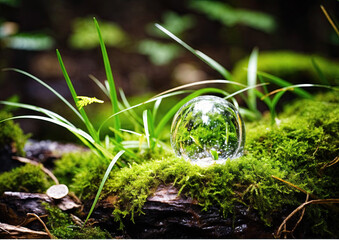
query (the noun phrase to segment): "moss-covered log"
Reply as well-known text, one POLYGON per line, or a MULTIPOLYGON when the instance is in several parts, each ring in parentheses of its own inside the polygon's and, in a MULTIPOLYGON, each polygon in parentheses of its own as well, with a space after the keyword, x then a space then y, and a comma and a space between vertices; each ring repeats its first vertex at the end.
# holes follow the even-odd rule
MULTIPOLYGON (((278 125, 271 126, 269 119, 246 125, 247 139, 244 157, 228 161, 223 165, 215 165, 208 168, 201 168, 176 157, 171 153, 164 150, 155 155, 145 152, 140 154, 143 163, 120 169, 113 170, 105 185, 98 208, 94 212, 92 222, 97 222, 114 236, 121 234, 126 237, 155 237, 159 238, 176 237, 272 237, 285 217, 296 208, 304 203, 307 195, 312 199, 322 199, 339 198, 339 190, 337 186, 339 179, 338 171, 339 121, 338 98, 335 93, 329 93, 314 100, 300 100, 286 108, 279 117, 280 121, 278 125), (162 186, 170 187, 178 196, 178 204, 172 201, 168 202, 154 201, 162 186), (181 218, 171 222, 171 211, 174 216, 181 218), (178 235, 169 235, 174 229, 178 229, 178 235), (191 199, 191 202, 179 203, 183 199, 191 199), (145 233, 145 229, 149 229, 154 235, 145 233), (251 235, 254 231, 263 235, 251 235), (222 232, 226 235, 212 235, 222 232), (163 217, 156 218, 156 213, 163 217), (122 231, 116 231, 120 227, 122 231)), ((108 164, 106 161, 91 153, 68 154, 56 163, 55 174, 63 184, 67 184, 72 191, 85 202, 85 212, 88 211, 108 164)), ((293 234, 297 237, 327 238, 339 236, 337 225, 339 218, 338 208, 334 205, 322 204, 316 205, 310 204, 306 208, 303 218, 293 234)), ((295 215, 288 223, 287 230, 292 229, 300 217, 295 215)), ((11 174, 16 177, 10 181, 18 181, 15 185, 21 186, 19 175, 14 170, 11 174)), ((60 236, 67 237, 67 228, 60 236)), ((70 223, 67 219, 61 228, 70 223)))

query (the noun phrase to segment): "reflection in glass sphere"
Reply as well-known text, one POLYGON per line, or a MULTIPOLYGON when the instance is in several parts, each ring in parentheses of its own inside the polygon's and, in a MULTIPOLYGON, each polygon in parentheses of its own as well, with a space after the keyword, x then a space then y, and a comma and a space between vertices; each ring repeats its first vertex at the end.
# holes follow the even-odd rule
POLYGON ((228 158, 233 159, 239 157, 243 154, 245 139, 245 128, 244 123, 237 109, 230 103, 223 98, 212 96, 201 96, 195 98, 188 102, 180 108, 174 117, 171 129, 171 144, 177 156, 182 157, 192 162, 201 166, 208 166, 215 163, 225 163, 228 158))

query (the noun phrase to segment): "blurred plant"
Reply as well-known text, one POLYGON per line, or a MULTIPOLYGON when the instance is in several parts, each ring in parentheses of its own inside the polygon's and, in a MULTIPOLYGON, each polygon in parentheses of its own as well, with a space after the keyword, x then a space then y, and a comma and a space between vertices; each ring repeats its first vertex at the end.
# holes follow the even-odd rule
MULTIPOLYGON (((145 39, 138 44, 138 49, 139 53, 143 54, 148 56, 151 62, 156 65, 164 65, 169 63, 176 58, 179 57, 182 52, 179 46, 175 44, 166 43, 154 40, 149 39, 145 39)), ((183 15, 181 16, 174 12, 165 12, 163 16, 163 26, 169 29, 173 32, 178 35, 182 35, 186 31, 194 26, 195 22, 193 16, 189 15, 183 15)), ((146 26, 147 32, 151 35, 155 37, 159 37, 163 38, 164 36, 154 29, 154 24, 150 24, 146 26)))
POLYGON ((146 39, 142 41, 139 43, 138 48, 139 53, 143 54, 148 56, 151 62, 155 65, 164 65, 170 63, 171 61, 179 56, 181 52, 177 45, 173 44, 159 42, 152 40, 146 39))
POLYGON ((17 23, 11 22, 2 22, 0 25, 0 40, 3 47, 7 48, 23 50, 31 50, 29 51, 35 50, 35 51, 51 49, 54 44, 54 39, 46 34, 42 33, 35 32, 19 32, 19 27, 17 23))
POLYGON ((8 5, 9 6, 14 7, 18 7, 20 5, 21 1, 22 0, 0 0, 0 4, 8 5))
MULTIPOLYGON (((9 21, 0 18, 0 47, 22 50, 35 51, 46 50, 51 49, 54 45, 54 39, 50 36, 42 31, 36 32, 20 32, 19 30, 20 26, 17 23, 9 21)), ((0 5, 2 4, 7 5, 14 8, 20 6, 21 0, 0 0, 0 5)))
MULTIPOLYGON (((69 39, 70 46, 76 49, 91 49, 99 46, 100 44, 98 39, 96 30, 91 27, 92 23, 92 18, 88 17, 84 18, 76 18, 72 23, 72 30, 73 32, 69 39)), ((107 43, 106 45, 112 47, 121 47, 125 45, 128 40, 128 36, 127 35, 120 26, 112 22, 100 21, 101 28, 101 32, 104 38, 106 39, 107 43)))
POLYGON ((188 4, 191 8, 203 13, 209 18, 213 20, 216 20, 227 26, 231 27, 237 24, 241 24, 249 27, 269 33, 272 33, 276 27, 276 23, 274 19, 271 15, 264 13, 246 9, 237 9, 232 7, 228 4, 224 3, 220 1, 198 0, 193 0, 188 4))
MULTIPOLYGON (((186 32, 188 30, 195 26, 195 18, 191 15, 180 15, 174 12, 168 11, 163 14, 162 19, 163 20, 161 25, 165 28, 172 32, 174 34, 179 36, 186 32)), ((159 37, 163 38, 165 36, 155 29, 154 28, 154 24, 150 24, 146 26, 146 30, 150 35, 159 37)))
MULTIPOLYGON (((330 84, 339 85, 339 63, 327 59, 320 56, 303 54, 286 51, 275 51, 273 52, 262 52, 258 58, 257 70, 263 72, 268 72, 282 78, 287 78, 296 81, 301 77, 309 79, 312 83, 330 84), (319 72, 315 66, 321 69, 323 75, 319 76, 319 72)), ((233 77, 237 82, 244 83, 246 82, 247 74, 245 70, 250 59, 247 57, 237 62, 233 69, 232 73, 233 77)))
MULTIPOLYGON (((276 107, 278 102, 286 91, 292 91, 298 96, 306 98, 312 98, 313 96, 303 89, 305 87, 312 87, 334 89, 338 91, 338 88, 327 85, 313 84, 298 84, 294 85, 283 79, 267 73, 259 71, 257 71, 258 63, 258 50, 255 48, 251 54, 248 61, 248 68, 244 70, 247 71, 247 85, 248 87, 226 96, 225 99, 232 97, 239 94, 248 106, 248 109, 243 108, 239 108, 240 112, 249 119, 254 120, 261 118, 261 114, 257 106, 257 97, 261 98, 261 100, 265 102, 271 113, 271 121, 272 125, 277 121, 276 116, 276 107), (264 77, 267 81, 277 85, 282 88, 273 91, 269 93, 266 86, 267 83, 264 81, 264 77), (263 84, 264 94, 257 90, 257 75, 263 84), (244 90, 248 91, 248 95, 246 96, 242 94, 244 90), (267 96, 274 95, 273 100, 267 96)), ((208 56, 201 52, 192 48, 186 43, 169 31, 156 23, 156 27, 181 45, 222 75, 226 79, 235 79, 230 72, 217 62, 208 56)), ((322 79, 324 74, 317 63, 313 59, 313 66, 321 79, 322 79)), ((234 81, 232 83, 240 83, 234 81)))

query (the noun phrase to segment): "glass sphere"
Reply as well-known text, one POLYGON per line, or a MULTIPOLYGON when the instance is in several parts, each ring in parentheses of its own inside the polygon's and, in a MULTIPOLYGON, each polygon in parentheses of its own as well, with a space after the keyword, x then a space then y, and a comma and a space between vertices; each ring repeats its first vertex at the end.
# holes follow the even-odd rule
POLYGON ((171 127, 171 145, 178 157, 182 157, 191 162, 201 166, 208 166, 217 163, 225 163, 228 158, 233 159, 239 157, 243 154, 245 139, 245 128, 244 123, 237 109, 229 102, 222 98, 214 96, 201 96, 193 99, 181 107, 175 115, 171 127))

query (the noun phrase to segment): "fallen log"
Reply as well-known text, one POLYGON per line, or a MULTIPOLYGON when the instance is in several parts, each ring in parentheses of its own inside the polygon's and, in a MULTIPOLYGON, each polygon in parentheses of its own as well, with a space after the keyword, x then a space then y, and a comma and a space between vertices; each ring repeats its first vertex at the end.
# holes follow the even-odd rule
MULTIPOLYGON (((143 214, 134 217, 134 224, 131 220, 129 215, 123 219, 124 229, 123 233, 125 238, 272 238, 274 229, 264 225, 257 214, 251 211, 245 206, 239 203, 235 205, 232 215, 224 217, 218 208, 212 207, 207 211, 203 211, 201 206, 194 200, 182 194, 178 195, 178 190, 171 185, 160 185, 153 195, 148 198, 142 209, 143 214)), ((92 220, 98 223, 102 227, 108 230, 113 236, 117 233, 116 229, 119 224, 114 221, 112 214, 114 207, 110 202, 116 199, 112 196, 101 202, 92 215, 92 220)))

